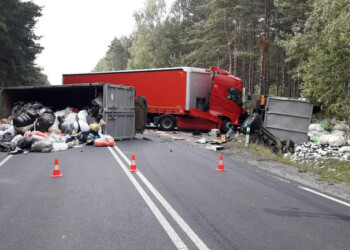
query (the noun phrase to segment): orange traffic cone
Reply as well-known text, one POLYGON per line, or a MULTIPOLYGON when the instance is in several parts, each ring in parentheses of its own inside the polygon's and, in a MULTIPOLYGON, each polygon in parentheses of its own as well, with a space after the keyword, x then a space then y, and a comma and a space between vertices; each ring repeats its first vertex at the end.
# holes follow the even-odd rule
POLYGON ((224 169, 223 158, 223 157, 224 156, 220 155, 218 167, 216 170, 219 171, 226 171, 228 170, 224 169))
POLYGON ((55 164, 53 174, 52 173, 51 177, 61 177, 63 176, 60 172, 58 161, 57 157, 55 160, 55 164))
POLYGON ((135 159, 135 155, 132 155, 132 157, 130 169, 129 171, 132 172, 136 172, 137 171, 135 159))

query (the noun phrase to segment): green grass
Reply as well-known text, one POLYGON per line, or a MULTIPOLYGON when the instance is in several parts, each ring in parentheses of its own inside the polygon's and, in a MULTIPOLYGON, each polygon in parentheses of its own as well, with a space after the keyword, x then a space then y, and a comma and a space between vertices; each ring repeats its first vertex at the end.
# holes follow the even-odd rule
POLYGON ((251 143, 245 148, 245 136, 239 136, 230 142, 237 150, 242 152, 247 150, 253 154, 261 157, 262 158, 275 160, 281 163, 297 167, 300 173, 304 173, 308 172, 315 173, 319 175, 319 180, 328 182, 329 184, 333 184, 342 182, 350 184, 350 162, 346 161, 342 161, 334 159, 330 159, 321 161, 316 161, 309 160, 309 162, 300 163, 292 161, 289 157, 284 157, 284 155, 278 155, 273 152, 269 148, 259 144, 251 143))

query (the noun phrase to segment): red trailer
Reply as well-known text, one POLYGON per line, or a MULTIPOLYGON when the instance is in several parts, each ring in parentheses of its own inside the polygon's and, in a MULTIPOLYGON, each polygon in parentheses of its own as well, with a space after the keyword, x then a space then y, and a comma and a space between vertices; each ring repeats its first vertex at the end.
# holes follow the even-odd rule
POLYGON ((227 132, 233 125, 239 125, 239 117, 246 112, 242 107, 242 83, 240 79, 219 68, 213 66, 211 70, 188 67, 176 68, 150 69, 94 73, 68 74, 63 74, 63 84, 92 83, 98 82, 103 83, 109 83, 118 85, 131 86, 135 88, 137 96, 145 96, 148 103, 148 122, 158 125, 164 130, 172 130, 176 127, 186 129, 197 129, 208 130, 214 128, 222 129, 227 132))

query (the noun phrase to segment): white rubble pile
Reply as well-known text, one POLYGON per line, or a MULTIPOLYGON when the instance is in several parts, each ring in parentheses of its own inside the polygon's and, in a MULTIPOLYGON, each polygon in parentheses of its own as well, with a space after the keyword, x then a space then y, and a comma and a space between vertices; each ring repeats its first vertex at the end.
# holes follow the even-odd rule
POLYGON ((314 144, 311 142, 306 142, 302 144, 295 147, 295 153, 292 155, 288 154, 284 155, 287 157, 289 155, 292 161, 297 162, 304 163, 317 162, 321 162, 327 159, 335 159, 343 161, 350 161, 350 146, 336 147, 337 146, 324 145, 314 144))
MULTIPOLYGON (((294 155, 290 156, 293 161, 302 163, 307 162, 307 163, 314 162, 322 162, 327 159, 335 159, 343 161, 350 161, 350 149, 349 130, 349 126, 344 122, 340 122, 334 119, 328 122, 315 122, 310 124, 308 134, 310 141, 300 144, 296 146, 294 155)), ((285 156, 287 157, 287 153, 285 156)))

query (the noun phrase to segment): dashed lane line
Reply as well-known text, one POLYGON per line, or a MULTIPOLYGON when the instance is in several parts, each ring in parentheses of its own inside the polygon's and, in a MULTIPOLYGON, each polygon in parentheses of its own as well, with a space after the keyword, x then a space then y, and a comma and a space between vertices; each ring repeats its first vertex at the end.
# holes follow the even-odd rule
POLYGON ((110 152, 111 152, 113 156, 119 164, 124 171, 127 176, 133 184, 137 190, 157 219, 177 248, 178 249, 188 249, 184 242, 181 239, 161 212, 138 182, 133 175, 129 172, 127 168, 122 161, 114 151, 109 146, 108 148, 110 152))
MULTIPOLYGON (((140 171, 136 172, 136 173, 144 183, 158 200, 182 229, 188 236, 197 247, 201 250, 205 250, 209 249, 206 245, 191 228, 182 218, 175 210, 165 199, 148 180, 140 171)), ((120 149, 116 146, 113 147, 117 150, 117 151, 130 166, 131 162, 120 149)))

